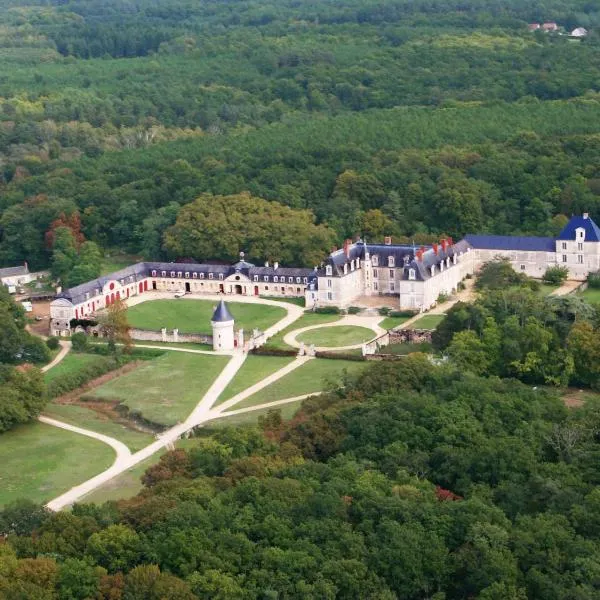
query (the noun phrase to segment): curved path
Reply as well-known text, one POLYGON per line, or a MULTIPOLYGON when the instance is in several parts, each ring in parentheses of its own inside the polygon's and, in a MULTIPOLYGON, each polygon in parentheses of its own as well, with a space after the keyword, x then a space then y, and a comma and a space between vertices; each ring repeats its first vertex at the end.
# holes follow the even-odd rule
POLYGON ((272 408, 281 405, 306 399, 307 398, 320 395, 324 393, 323 391, 318 391, 297 396, 246 407, 218 413, 218 411, 214 411, 216 415, 212 418, 225 418, 236 415, 258 410, 272 408))
MULTIPOLYGON (((385 318, 381 316, 369 316, 347 315, 336 321, 304 327, 292 331, 284 336, 284 342, 289 345, 296 348, 300 348, 300 342, 296 341, 297 336, 304 332, 328 327, 345 326, 356 326, 371 329, 377 337, 384 334, 387 330, 382 328, 377 324, 385 318)), ((363 344, 368 343, 368 339, 366 342, 351 345, 335 347, 326 346, 320 347, 315 347, 315 351, 333 351, 348 350, 362 348, 363 344)))
POLYGON ((41 368, 41 372, 45 372, 52 368, 62 361, 71 349, 72 345, 70 341, 65 341, 59 340, 59 344, 61 348, 59 352, 55 358, 48 364, 41 368))

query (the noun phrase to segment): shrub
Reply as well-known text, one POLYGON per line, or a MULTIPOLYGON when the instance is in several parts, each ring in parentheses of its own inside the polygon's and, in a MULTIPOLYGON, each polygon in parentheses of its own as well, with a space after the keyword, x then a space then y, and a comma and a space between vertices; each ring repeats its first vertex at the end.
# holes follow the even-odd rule
POLYGON ((378 309, 379 314, 382 316, 388 316, 390 313, 392 309, 389 307, 382 307, 378 309))
POLYGON ((265 344, 265 345, 254 349, 249 352, 256 355, 277 356, 296 356, 299 351, 291 349, 290 350, 279 348, 265 344))
POLYGON ((589 288, 596 289, 600 289, 600 272, 596 272, 594 273, 590 273, 587 280, 589 288))
POLYGON ((567 279, 568 275, 568 269, 569 268, 557 265, 548 268, 544 274, 543 281, 549 284, 554 285, 560 285, 567 279))
POLYGON ((46 343, 47 347, 51 350, 56 350, 59 346, 59 339, 56 337, 49 337, 46 341, 46 343))
POLYGON ((437 303, 440 304, 442 304, 448 301, 449 299, 449 295, 443 292, 442 292, 438 295, 437 299, 437 303))
POLYGON ((47 385, 48 398, 55 398, 78 388, 92 380, 102 375, 119 367, 127 361, 122 361, 115 358, 99 358, 99 359, 83 367, 77 371, 63 374, 51 380, 47 385))
POLYGON ((328 306, 326 307, 319 307, 314 309, 314 312, 320 314, 341 314, 342 310, 337 307, 333 306, 328 306))
POLYGON ((89 342, 88 344, 88 339, 85 333, 79 332, 75 333, 71 336, 72 348, 75 352, 85 352, 88 348, 89 342))
POLYGON ((530 280, 528 284, 531 291, 538 292, 541 288, 541 283, 538 281, 534 279, 530 280))
POLYGON ((418 311, 406 310, 400 310, 396 311, 391 311, 388 316, 395 318, 410 318, 416 315, 418 311))
POLYGON ((356 306, 350 306, 348 309, 348 314, 357 314, 361 312, 361 308, 356 306))
POLYGON ((320 358, 338 360, 363 361, 366 359, 360 354, 355 354, 339 352, 325 351, 318 351, 314 353, 316 358, 320 358))

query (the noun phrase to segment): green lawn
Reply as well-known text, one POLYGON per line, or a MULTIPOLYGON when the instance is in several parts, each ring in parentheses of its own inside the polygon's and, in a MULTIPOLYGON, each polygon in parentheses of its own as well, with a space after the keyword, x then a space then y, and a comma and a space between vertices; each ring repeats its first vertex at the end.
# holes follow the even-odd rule
POLYGON ((405 355, 416 352, 430 353, 432 351, 432 347, 430 343, 424 342, 426 343, 407 343, 389 344, 388 346, 382 347, 379 353, 382 354, 388 354, 405 355))
POLYGON ((110 381, 86 394, 84 398, 103 400, 119 400, 133 412, 140 413, 147 420, 166 426, 171 426, 184 420, 191 412, 229 360, 227 356, 193 354, 181 352, 167 352, 163 356, 145 363, 135 370, 110 381))
POLYGON ((401 325, 411 317, 387 317, 379 323, 379 326, 387 330, 392 329, 401 325))
MULTIPOLYGON (((210 320, 217 302, 205 300, 182 299, 146 301, 128 309, 128 319, 131 326, 143 329, 158 330, 164 327, 170 330, 177 328, 182 332, 212 333, 211 329, 210 320)), ((287 315, 286 309, 275 306, 259 304, 232 302, 227 302, 228 307, 235 320, 236 329, 242 328, 248 332, 255 328, 265 330, 287 315)))
POLYGON ((295 359, 292 357, 285 357, 250 355, 246 359, 243 365, 221 395, 215 405, 217 405, 233 397, 239 393, 257 383, 276 371, 284 367, 295 359))
MULTIPOLYGON (((108 501, 115 501, 130 498, 134 496, 142 490, 143 486, 141 482, 141 477, 148 468, 158 462, 165 451, 159 451, 154 454, 129 470, 124 472, 110 480, 82 499, 81 502, 86 503, 102 503, 108 501)), ((194 439, 184 439, 176 441, 176 448, 191 448, 195 443, 194 439)))
POLYGON ((600 289, 593 289, 589 288, 584 291, 580 293, 586 301, 592 303, 600 303, 600 289))
POLYGON ((63 360, 45 373, 44 376, 46 382, 51 381, 57 377, 62 375, 69 374, 79 371, 81 368, 98 360, 100 356, 93 354, 77 353, 70 351, 63 359, 63 360))
POLYGON ((561 286, 557 285, 553 285, 542 283, 540 286, 538 293, 542 296, 547 296, 551 294, 555 291, 561 286))
POLYGON ((105 256, 102 261, 101 271, 101 275, 107 275, 141 261, 141 257, 133 255, 124 254, 120 252, 117 252, 109 256, 105 256))
POLYGON ((305 307, 305 297, 279 296, 272 296, 260 295, 260 298, 270 300, 288 303, 296 305, 301 307, 305 307))
POLYGON ((154 436, 149 433, 144 433, 130 428, 122 424, 112 421, 106 416, 101 414, 94 410, 80 405, 68 404, 49 403, 44 410, 44 415, 64 422, 100 433, 114 438, 126 444, 132 452, 137 451, 154 441, 154 436))
POLYGON ((253 425, 257 423, 260 416, 264 416, 271 410, 276 410, 280 411, 283 420, 290 420, 298 411, 302 404, 303 400, 299 400, 271 408, 266 408, 239 414, 228 417, 222 417, 206 423, 205 428, 209 431, 212 429, 217 429, 227 427, 234 427, 248 425, 253 425))
POLYGON ((272 384, 233 406, 231 410, 264 403, 316 392, 326 389, 328 382, 341 383, 344 371, 354 374, 364 369, 367 365, 362 361, 350 361, 327 359, 313 359, 272 384))
POLYGON ((410 327, 412 329, 435 329, 440 322, 445 318, 445 314, 430 314, 423 316, 416 321, 411 324, 410 327))
POLYGON ((111 447, 94 439, 37 422, 21 426, 0 435, 0 507, 19 498, 26 498, 35 502, 43 502, 48 501, 109 467, 114 460, 115 454, 111 447))
POLYGON ((283 339, 285 335, 291 331, 305 327, 338 321, 341 317, 340 315, 332 314, 324 314, 307 311, 298 319, 292 324, 268 340, 268 346, 284 349, 292 349, 292 347, 284 343, 283 339))
POLYGON ((339 347, 360 344, 374 338, 377 335, 370 329, 363 327, 348 325, 337 325, 307 331, 302 333, 296 337, 296 342, 303 342, 306 344, 313 344, 317 347, 339 347))

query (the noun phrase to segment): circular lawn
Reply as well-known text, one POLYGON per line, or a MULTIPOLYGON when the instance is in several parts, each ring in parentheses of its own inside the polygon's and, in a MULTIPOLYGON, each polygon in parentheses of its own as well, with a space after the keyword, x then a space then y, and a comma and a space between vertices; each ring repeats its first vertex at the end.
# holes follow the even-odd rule
POLYGON ((350 325, 334 325, 336 326, 324 327, 310 330, 303 332, 296 337, 296 342, 303 342, 308 345, 313 344, 317 347, 341 347, 361 344, 374 338, 375 334, 371 329, 363 327, 350 325))

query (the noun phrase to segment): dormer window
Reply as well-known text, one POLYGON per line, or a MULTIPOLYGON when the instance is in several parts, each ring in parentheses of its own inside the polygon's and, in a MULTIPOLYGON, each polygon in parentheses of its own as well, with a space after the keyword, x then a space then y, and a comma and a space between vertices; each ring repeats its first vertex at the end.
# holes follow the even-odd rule
POLYGON ((303 283, 306 284, 308 283, 308 281, 307 277, 304 277, 303 279, 303 283))
POLYGON ((327 265, 326 268, 326 274, 327 276, 331 276, 332 274, 332 267, 329 265, 327 265))
POLYGON ((151 275, 153 276, 151 277, 155 277, 157 276, 157 272, 156 270, 152 270, 151 275))
POLYGON ((257 275, 254 275, 253 280, 254 282, 258 282, 259 279, 257 275))
POLYGON ((188 279, 190 278, 190 274, 189 272, 185 272, 185 278, 188 279))
POLYGON ((288 283, 293 283, 293 277, 288 277, 288 283))
POLYGON ((178 278, 182 278, 183 273, 182 272, 178 272, 177 275, 178 278))
POLYGON ((171 278, 174 278, 175 276, 175 271, 171 271, 170 274, 171 278))
POLYGON ((200 279, 204 279, 204 273, 201 272, 199 275, 200 279))
POLYGON ((268 282, 269 281, 269 277, 268 276, 264 276, 263 278, 265 282, 268 282))
POLYGON ((409 269, 409 280, 415 280, 416 278, 416 273, 415 269, 409 269))
POLYGON ((347 274, 348 272, 348 265, 346 262, 344 265, 344 274, 347 274))
POLYGON ((209 277, 207 278, 212 279, 213 279, 213 273, 209 273, 209 277))
POLYGON ((431 268, 431 275, 434 276, 435 274, 435 265, 432 265, 431 268))
POLYGON ((390 267, 394 267, 395 265, 395 260, 394 256, 388 256, 388 266, 390 267))
POLYGON ((273 279, 274 282, 277 283, 278 283, 278 276, 274 276, 273 279))
POLYGON ((372 265, 374 266, 378 266, 378 255, 373 255, 372 260, 372 265))
POLYGON ((166 271, 161 271, 161 275, 162 277, 166 277, 166 271))
POLYGON ((296 283, 299 283, 297 284, 301 283, 301 278, 299 277, 296 278, 296 283))
POLYGON ((224 277, 222 273, 219 274, 219 279, 222 280, 223 280, 224 277))

